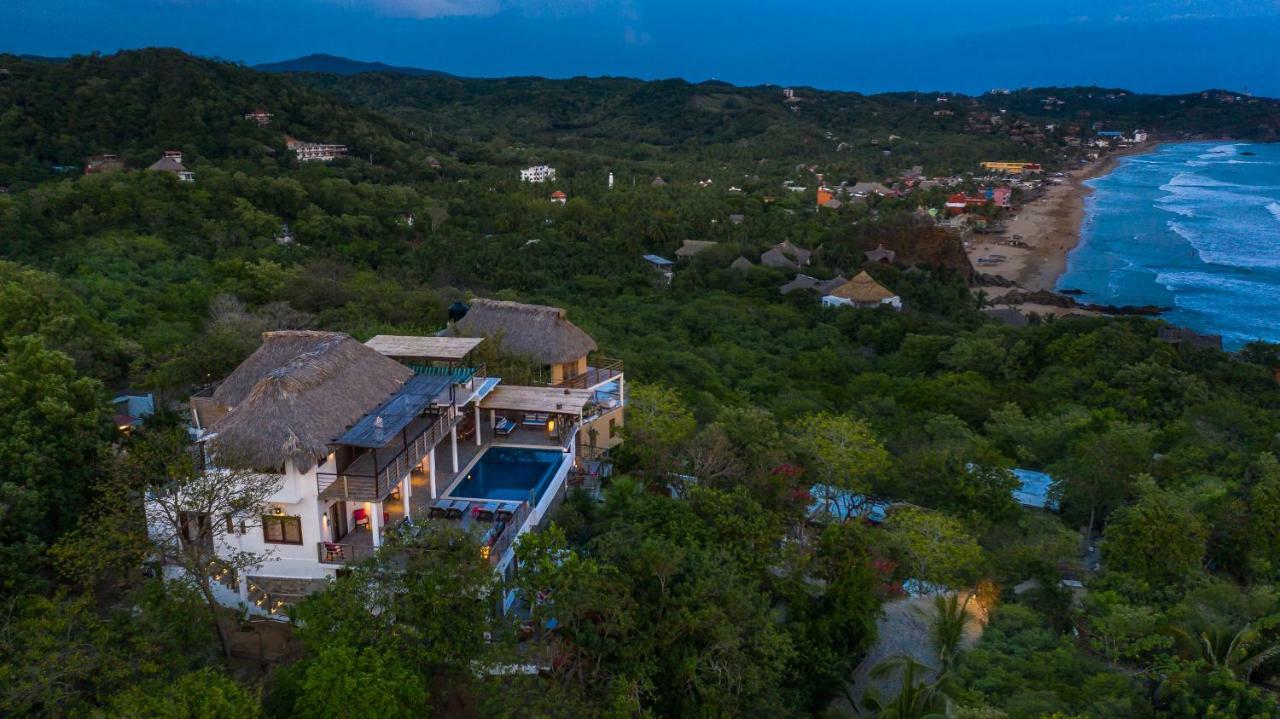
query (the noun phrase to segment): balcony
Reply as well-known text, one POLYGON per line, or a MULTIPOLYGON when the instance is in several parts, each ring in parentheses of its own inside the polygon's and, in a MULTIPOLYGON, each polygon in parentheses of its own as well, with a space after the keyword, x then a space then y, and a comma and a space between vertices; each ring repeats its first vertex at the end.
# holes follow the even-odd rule
POLYGON ((324 500, 381 501, 391 493, 405 476, 421 463, 431 449, 441 442, 460 419, 456 409, 451 404, 443 412, 418 418, 408 425, 400 437, 381 449, 364 452, 340 472, 317 472, 318 495, 324 500))
POLYGON ((624 370, 623 360, 604 357, 590 358, 586 372, 567 378, 557 383, 551 383, 550 386, 558 388, 581 389, 590 389, 616 379, 622 375, 624 370))
MULTIPOLYGON (((476 536, 482 557, 495 566, 514 542, 532 512, 529 502, 462 500, 442 498, 430 502, 421 508, 421 513, 411 520, 402 519, 386 530, 387 535, 397 532, 412 533, 415 524, 435 521, 455 523, 463 530, 476 536)), ((317 542, 318 562, 329 565, 342 565, 367 559, 373 556, 378 548, 373 545, 373 535, 366 531, 351 532, 342 542, 317 542)))

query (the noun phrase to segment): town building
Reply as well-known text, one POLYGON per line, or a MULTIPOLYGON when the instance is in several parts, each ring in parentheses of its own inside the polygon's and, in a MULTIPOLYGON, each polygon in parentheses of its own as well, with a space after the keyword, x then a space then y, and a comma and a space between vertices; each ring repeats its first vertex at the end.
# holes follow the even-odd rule
POLYGON ((148 170, 164 172, 168 172, 176 175, 181 182, 195 182, 195 177, 194 173, 186 169, 182 163, 183 155, 181 151, 173 150, 167 150, 161 159, 149 166, 148 170))
POLYGON ((154 396, 150 393, 141 393, 137 394, 123 393, 112 399, 114 422, 118 429, 122 431, 128 431, 141 425, 145 418, 153 414, 155 410, 154 396))
POLYGON ((328 144, 303 141, 290 137, 286 137, 286 145, 288 150, 294 153, 299 162, 324 162, 331 161, 346 155, 348 150, 345 145, 335 144, 328 144))
POLYGON ((874 280, 867 272, 863 271, 843 285, 832 290, 822 298, 823 306, 836 307, 848 306, 858 308, 874 308, 885 304, 896 310, 902 310, 901 298, 874 280))
POLYGON ((1035 173, 1042 172, 1041 164, 1024 162, 986 161, 981 163, 982 168, 998 173, 1016 175, 1035 173))
POLYGON ((966 213, 971 209, 986 206, 989 202, 988 198, 981 196, 972 196, 961 193, 956 193, 948 196, 944 206, 948 213, 952 215, 958 215, 966 213))
POLYGON ((1008 209, 1012 207, 1012 188, 1003 186, 991 188, 991 195, 990 199, 995 206, 1004 209, 1008 209))
POLYGON ((550 202, 558 204, 566 204, 567 200, 567 195, 563 191, 557 190, 550 194, 550 202))
POLYGON ((556 169, 547 165, 536 165, 524 169, 520 171, 520 178, 521 182, 540 183, 556 180, 556 169))
MULTIPOLYGON (((498 572, 512 571, 514 538, 539 527, 572 483, 590 483, 609 473, 606 451, 621 442, 624 390, 621 361, 589 359, 596 344, 557 308, 477 299, 470 308, 462 307, 444 335, 417 337, 379 335, 363 344, 340 332, 267 331, 260 347, 221 382, 191 397, 192 430, 206 471, 231 476, 246 472, 278 481, 259 521, 230 524, 214 554, 226 558, 244 551, 267 557, 255 570, 220 579, 218 601, 257 615, 282 616, 288 604, 325 586, 346 564, 369 557, 394 532, 427 521, 451 521, 479 536, 482 554, 498 572), (488 341, 502 354, 544 364, 542 382, 525 386, 506 385, 473 358, 475 349, 488 341)), ((153 525, 150 532, 170 541, 184 541, 153 525)), ((192 517, 191 522, 224 521, 221 517, 192 517)))

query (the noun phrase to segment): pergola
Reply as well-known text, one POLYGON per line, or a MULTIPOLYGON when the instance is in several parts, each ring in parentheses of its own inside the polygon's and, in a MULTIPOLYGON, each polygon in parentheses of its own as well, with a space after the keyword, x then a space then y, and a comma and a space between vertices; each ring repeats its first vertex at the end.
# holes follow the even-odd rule
MULTIPOLYGON (((595 397, 592 390, 529 386, 499 385, 479 402, 478 409, 489 410, 490 426, 496 426, 496 413, 501 412, 511 412, 537 416, 545 415, 550 422, 555 417, 562 417, 575 423, 580 422, 584 408, 595 397)), ((562 428, 569 423, 556 423, 562 428)), ((550 425, 549 430, 557 425, 550 425)))
POLYGON ((464 360, 485 339, 466 337, 422 336, 377 335, 364 344, 387 357, 409 361, 437 361, 455 363, 464 360))

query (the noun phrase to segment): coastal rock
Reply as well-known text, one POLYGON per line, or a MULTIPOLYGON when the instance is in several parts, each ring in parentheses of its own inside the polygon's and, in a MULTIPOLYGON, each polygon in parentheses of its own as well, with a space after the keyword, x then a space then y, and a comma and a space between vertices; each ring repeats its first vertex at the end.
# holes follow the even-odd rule
POLYGON ((1035 304, 1053 306, 1071 309, 1078 309, 1112 315, 1128 315, 1155 316, 1164 312, 1167 308, 1156 306, 1129 306, 1099 305, 1078 302, 1075 298, 1059 293, 1046 290, 1029 291, 1021 290, 1013 290, 995 300, 993 304, 1010 305, 1035 304))
POLYGON ((1017 283, 1010 279, 999 275, 995 275, 987 273, 976 273, 974 279, 974 285, 984 287, 999 287, 1006 288, 1021 287, 1017 283))

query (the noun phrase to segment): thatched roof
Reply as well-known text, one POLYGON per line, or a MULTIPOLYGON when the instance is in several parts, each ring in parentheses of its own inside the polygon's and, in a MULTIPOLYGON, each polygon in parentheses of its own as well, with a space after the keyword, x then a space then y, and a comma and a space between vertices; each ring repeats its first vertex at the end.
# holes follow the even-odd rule
POLYGON ((850 300, 859 303, 876 303, 896 296, 893 292, 881 285, 863 271, 843 285, 830 291, 829 295, 850 300))
POLYGON ((693 240, 684 240, 682 246, 674 252, 678 258, 689 258, 720 243, 715 241, 693 240))
POLYGON ((451 333, 457 336, 484 337, 497 344, 499 351, 504 354, 522 357, 547 365, 574 361, 597 349, 597 345, 589 335, 568 320, 564 309, 554 307, 488 299, 475 299, 466 315, 453 326, 451 333))
POLYGON ((752 262, 744 257, 740 256, 730 264, 730 268, 736 270, 747 270, 754 266, 752 262))
POLYGON ((211 400, 230 409, 207 428, 216 435, 211 442, 222 466, 267 469, 281 466, 290 459, 300 473, 308 470, 326 457, 329 443, 398 390, 413 376, 413 371, 342 333, 307 331, 277 331, 263 333, 263 344, 216 389, 211 400))

